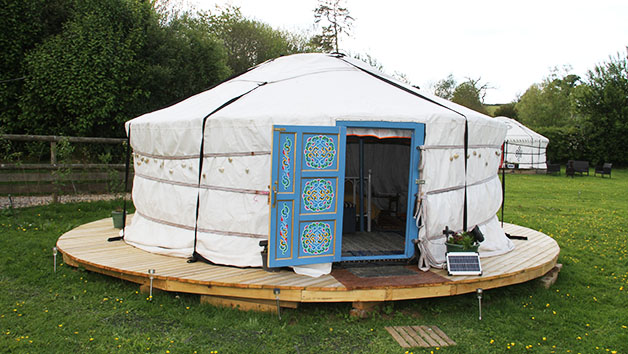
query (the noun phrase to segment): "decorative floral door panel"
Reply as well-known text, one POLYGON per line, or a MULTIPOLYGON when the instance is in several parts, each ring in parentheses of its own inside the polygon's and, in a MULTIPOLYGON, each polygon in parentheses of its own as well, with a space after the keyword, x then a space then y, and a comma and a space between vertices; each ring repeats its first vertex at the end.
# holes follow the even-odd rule
POLYGON ((280 126, 275 126, 273 135, 271 215, 269 249, 269 267, 276 267, 331 262, 340 260, 342 229, 342 212, 344 189, 344 166, 346 139, 346 127, 280 126))

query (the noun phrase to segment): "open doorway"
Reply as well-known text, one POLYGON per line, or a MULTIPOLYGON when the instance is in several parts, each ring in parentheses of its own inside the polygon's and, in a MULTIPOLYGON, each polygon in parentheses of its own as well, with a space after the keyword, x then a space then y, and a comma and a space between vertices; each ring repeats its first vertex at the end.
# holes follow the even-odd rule
POLYGON ((373 131, 347 130, 346 146, 344 200, 342 244, 342 260, 401 258, 407 253, 409 183, 412 148, 412 130, 395 129, 395 134, 373 134, 373 131))

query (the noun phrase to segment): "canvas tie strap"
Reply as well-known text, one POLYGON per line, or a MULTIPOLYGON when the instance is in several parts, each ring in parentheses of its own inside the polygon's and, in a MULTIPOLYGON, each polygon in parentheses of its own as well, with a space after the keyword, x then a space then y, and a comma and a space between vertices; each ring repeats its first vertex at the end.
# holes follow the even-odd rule
POLYGON ((229 100, 205 116, 202 122, 202 132, 199 156, 199 168, 198 172, 197 195, 195 216, 193 256, 188 261, 188 263, 192 263, 201 260, 212 263, 197 252, 198 230, 198 224, 200 205, 200 195, 203 169, 205 136, 206 123, 209 117, 228 106, 237 101, 244 96, 265 85, 267 82, 260 82, 257 86, 229 100))
MULTIPOLYGON (((466 194, 467 156, 469 147, 468 144, 468 119, 464 114, 453 109, 430 98, 425 96, 413 89, 400 84, 371 71, 367 70, 344 59, 344 55, 338 54, 332 56, 339 59, 361 71, 401 90, 453 112, 462 116, 465 120, 464 144, 465 166, 465 194, 463 212, 463 226, 466 231, 467 224, 467 192, 466 194)), ((422 256, 426 252, 421 252, 422 256)))
POLYGON ((123 203, 122 225, 121 236, 112 237, 107 240, 110 242, 114 241, 123 240, 125 235, 126 222, 127 208, 127 200, 126 196, 128 188, 129 173, 130 167, 131 146, 130 142, 131 136, 131 125, 129 122, 129 128, 127 138, 126 156, 125 177, 123 203))

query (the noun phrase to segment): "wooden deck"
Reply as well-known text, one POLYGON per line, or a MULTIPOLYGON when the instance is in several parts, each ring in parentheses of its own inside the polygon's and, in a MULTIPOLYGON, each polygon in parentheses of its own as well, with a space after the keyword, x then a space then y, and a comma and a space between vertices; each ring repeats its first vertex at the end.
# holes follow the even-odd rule
POLYGON ((218 304, 241 304, 251 303, 254 308, 271 310, 277 300, 276 293, 283 307, 294 307, 303 302, 347 302, 362 303, 414 299, 447 296, 473 292, 478 288, 489 289, 523 282, 543 276, 555 266, 560 250, 556 242, 548 236, 527 228, 510 224, 503 224, 507 233, 520 236, 527 236, 529 240, 513 240, 516 246, 515 250, 503 256, 482 258, 483 276, 448 276, 445 270, 430 270, 441 277, 442 281, 410 285, 375 286, 371 288, 349 289, 331 275, 314 278, 298 275, 289 269, 271 274, 259 268, 241 268, 212 265, 200 262, 188 264, 186 259, 153 254, 130 246, 122 241, 108 242, 108 237, 117 236, 119 230, 113 229, 111 219, 107 218, 80 226, 62 235, 56 244, 67 264, 141 284, 144 288, 149 284, 148 269, 155 269, 153 287, 160 290, 200 294, 202 301, 218 304))

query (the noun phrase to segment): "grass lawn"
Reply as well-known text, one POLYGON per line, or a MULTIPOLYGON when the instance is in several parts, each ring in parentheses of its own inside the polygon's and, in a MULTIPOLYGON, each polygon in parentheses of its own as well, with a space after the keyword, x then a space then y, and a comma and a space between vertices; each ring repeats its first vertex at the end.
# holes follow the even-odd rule
POLYGON ((107 217, 115 202, 80 203, 0 211, 0 351, 7 353, 131 352, 184 353, 321 353, 334 352, 405 353, 385 330, 383 326, 406 325, 437 325, 457 342, 457 346, 425 349, 413 348, 413 353, 485 353, 506 352, 563 353, 628 353, 628 170, 613 170, 613 178, 530 175, 507 175, 505 221, 540 230, 556 239, 562 250, 558 261, 564 265, 556 284, 548 291, 534 281, 484 292, 482 321, 478 321, 476 294, 384 304, 381 311, 364 320, 349 317, 350 304, 305 304, 298 309, 284 311, 281 322, 276 315, 240 311, 199 304, 198 296, 170 293, 158 293, 151 303, 138 290, 138 285, 62 265, 53 273, 52 248, 61 234, 83 223, 107 217))

